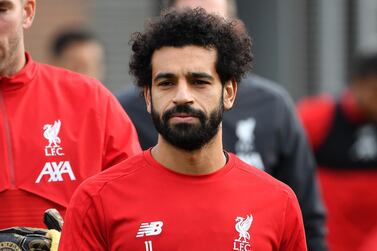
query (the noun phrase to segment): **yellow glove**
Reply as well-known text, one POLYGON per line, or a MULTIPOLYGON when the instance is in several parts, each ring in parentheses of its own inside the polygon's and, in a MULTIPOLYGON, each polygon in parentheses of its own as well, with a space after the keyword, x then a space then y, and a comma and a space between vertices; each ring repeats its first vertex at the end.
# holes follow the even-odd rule
POLYGON ((58 231, 54 229, 51 229, 50 231, 49 229, 46 235, 47 238, 51 239, 51 242, 50 251, 58 251, 58 249, 61 233, 58 231))
POLYGON ((51 242, 50 251, 58 251, 59 242, 60 240, 61 232, 63 225, 64 222, 61 216, 57 210, 52 208, 45 211, 44 216, 44 222, 48 229, 49 229, 47 232, 45 236, 50 239, 51 239, 51 242))

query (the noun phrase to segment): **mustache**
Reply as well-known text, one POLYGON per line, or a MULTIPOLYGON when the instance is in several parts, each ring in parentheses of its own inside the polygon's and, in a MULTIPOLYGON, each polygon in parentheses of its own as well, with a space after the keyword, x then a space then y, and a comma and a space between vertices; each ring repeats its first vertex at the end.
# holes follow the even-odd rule
POLYGON ((166 111, 163 115, 162 119, 165 121, 166 121, 171 118, 174 114, 180 113, 184 113, 190 116, 194 117, 198 117, 200 121, 205 121, 206 116, 204 112, 203 111, 192 108, 190 105, 184 104, 182 105, 178 105, 166 111))

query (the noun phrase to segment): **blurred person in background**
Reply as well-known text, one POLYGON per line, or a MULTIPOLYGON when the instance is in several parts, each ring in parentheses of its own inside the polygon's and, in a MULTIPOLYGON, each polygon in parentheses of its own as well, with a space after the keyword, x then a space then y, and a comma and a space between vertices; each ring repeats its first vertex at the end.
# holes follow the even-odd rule
POLYGON ((328 211, 328 227, 329 231, 328 240, 330 251, 346 251, 357 250, 371 233, 373 229, 377 227, 377 192, 376 188, 377 180, 377 49, 373 52, 360 53, 355 62, 351 81, 348 87, 338 97, 327 94, 315 97, 311 97, 301 100, 298 104, 298 110, 305 127, 319 167, 318 171, 323 198, 328 211))
MULTIPOLYGON (((320 251, 327 250, 325 242, 325 231, 324 227, 325 215, 321 200, 318 191, 315 176, 315 163, 302 128, 296 116, 293 103, 288 93, 276 84, 254 74, 250 74, 240 83, 236 103, 233 109, 224 114, 222 127, 224 148, 229 151, 237 154, 242 160, 267 172, 290 186, 297 195, 302 209, 309 251, 320 251)), ((154 145, 157 141, 157 134, 153 129, 153 123, 146 109, 144 100, 136 90, 130 90, 118 95, 118 99, 133 121, 138 132, 142 148, 146 149, 154 145)), ((167 2, 165 7, 204 7, 207 11, 214 12, 226 17, 235 16, 236 8, 235 1, 227 0, 178 0, 167 2)))
POLYGON ((134 126, 114 96, 97 80, 71 71, 35 62, 29 53, 25 51, 24 38, 24 30, 31 26, 35 14, 36 0, 0 0, 0 169, 0 229, 16 226, 44 227, 42 216, 45 210, 52 207, 57 208, 63 215, 73 192, 83 180, 141 151, 134 126))
POLYGON ((92 32, 87 29, 82 29, 72 28, 70 29, 65 29, 58 33, 53 39, 51 48, 52 60, 52 64, 83 74, 93 77, 103 82, 105 73, 105 52, 103 44, 100 41, 92 32))

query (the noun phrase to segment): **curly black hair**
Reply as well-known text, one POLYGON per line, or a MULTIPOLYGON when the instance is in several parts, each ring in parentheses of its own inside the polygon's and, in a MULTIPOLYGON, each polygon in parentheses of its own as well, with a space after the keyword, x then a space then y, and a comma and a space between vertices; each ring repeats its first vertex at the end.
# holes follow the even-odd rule
POLYGON ((130 74, 134 76, 137 84, 140 87, 151 86, 152 78, 151 59, 154 51, 166 46, 179 47, 193 45, 216 49, 217 55, 216 70, 223 84, 228 81, 234 79, 238 83, 251 68, 252 57, 251 48, 251 40, 245 30, 237 28, 238 21, 234 19, 227 19, 213 14, 209 14, 202 8, 179 10, 171 9, 162 13, 159 18, 155 20, 151 20, 144 33, 134 33, 130 42, 133 53, 130 60, 130 74))

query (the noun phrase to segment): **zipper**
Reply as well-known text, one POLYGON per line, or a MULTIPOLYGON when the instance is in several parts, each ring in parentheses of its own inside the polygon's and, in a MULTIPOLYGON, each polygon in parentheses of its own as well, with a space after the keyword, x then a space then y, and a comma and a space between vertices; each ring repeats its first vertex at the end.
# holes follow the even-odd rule
POLYGON ((8 161, 9 165, 8 165, 11 187, 12 190, 16 187, 15 174, 13 158, 12 144, 10 130, 10 126, 6 108, 3 95, 3 93, 0 89, 0 112, 2 115, 4 119, 4 125, 6 144, 8 156, 8 161))

